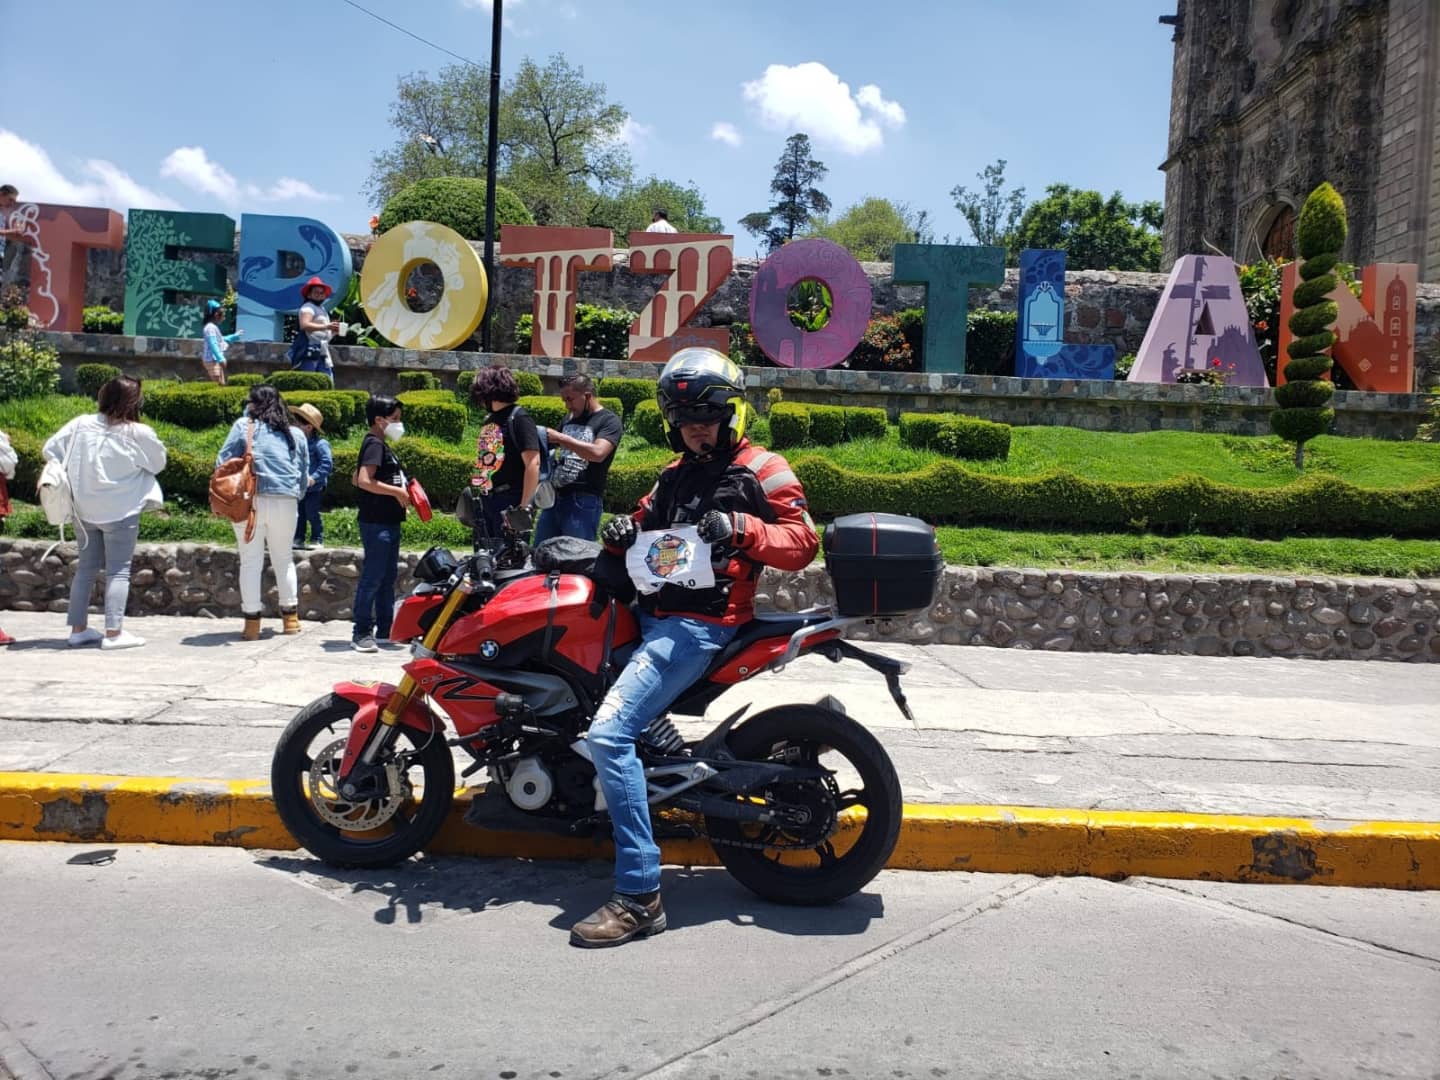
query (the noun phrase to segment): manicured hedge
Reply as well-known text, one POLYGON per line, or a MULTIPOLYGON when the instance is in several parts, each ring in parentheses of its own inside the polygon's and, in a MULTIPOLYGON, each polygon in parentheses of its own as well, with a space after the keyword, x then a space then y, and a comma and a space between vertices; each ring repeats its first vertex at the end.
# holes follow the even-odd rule
POLYGON ((822 445, 836 445, 846 440, 846 424, 845 407, 813 404, 804 406, 810 412, 810 437, 813 442, 822 445))
POLYGON ((639 401, 627 422, 628 429, 636 432, 653 445, 664 447, 669 446, 658 404, 655 400, 639 401))
POLYGON ((322 413, 324 433, 329 437, 341 437, 353 427, 365 425, 364 411, 369 396, 367 392, 356 390, 327 390, 289 390, 281 392, 281 398, 287 406, 296 406, 307 403, 314 405, 322 413))
POLYGON ((229 425, 240 416, 248 396, 248 388, 241 386, 220 386, 207 382, 190 382, 145 387, 142 413, 147 418, 172 423, 195 430, 221 425, 229 425))
POLYGON ((461 440, 468 417, 467 409, 455 401, 453 395, 447 391, 436 389, 404 391, 396 399, 404 406, 403 416, 407 430, 419 434, 428 434, 452 443, 461 440))
POLYGON ((243 374, 227 375, 226 384, 230 386, 239 386, 248 387, 265 383, 265 377, 261 375, 252 373, 250 374, 243 374))
POLYGON ((884 408, 856 407, 845 407, 845 434, 848 439, 853 440, 868 438, 884 439, 888 430, 888 417, 884 408))
POLYGON ((121 370, 113 365, 98 363, 79 364, 75 370, 75 380, 78 391, 85 396, 95 397, 102 386, 111 379, 121 375, 121 370))
POLYGON ((400 392, 432 390, 437 390, 441 388, 440 381, 433 373, 426 371, 401 371, 397 376, 400 392))
POLYGON ((941 413, 904 413, 900 419, 900 439, 907 445, 922 449, 930 449, 955 457, 981 460, 1007 458, 1011 439, 1011 426, 957 414, 941 413))
POLYGON ((802 404, 781 401, 772 406, 768 417, 771 433, 771 446, 775 449, 785 449, 804 445, 809 441, 811 433, 811 415, 809 409, 802 404))
POLYGON ((282 369, 268 373, 263 381, 280 391, 297 390, 329 390, 333 388, 332 382, 326 374, 319 372, 295 371, 282 369))
MULTIPOLYGON (((569 412, 560 397, 544 396, 522 396, 517 403, 525 408, 540 427, 561 428, 569 412)), ((600 397, 599 402, 602 406, 618 414, 622 412, 622 403, 618 398, 600 397)))
POLYGON ((769 416, 772 443, 777 450, 809 444, 836 445, 849 439, 884 438, 888 428, 887 415, 883 409, 819 405, 780 401, 772 406, 769 416))
POLYGON ((597 383, 598 395, 618 398, 623 404, 623 415, 627 420, 631 417, 637 405, 644 401, 655 401, 657 384, 654 380, 619 378, 601 378, 597 383))

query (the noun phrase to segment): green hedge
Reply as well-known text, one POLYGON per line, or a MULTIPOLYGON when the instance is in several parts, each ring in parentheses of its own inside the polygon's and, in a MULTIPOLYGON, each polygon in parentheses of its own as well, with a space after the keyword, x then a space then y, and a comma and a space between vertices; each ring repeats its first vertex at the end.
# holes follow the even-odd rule
POLYGON ((809 441, 811 432, 811 414, 806 405, 782 401, 773 405, 768 416, 771 434, 771 447, 775 449, 785 449, 804 445, 809 441))
POLYGON ((265 383, 265 377, 258 374, 237 374, 235 375, 227 375, 226 384, 230 386, 237 386, 248 387, 265 383))
POLYGON ((868 438, 883 439, 888 431, 888 416, 884 408, 856 407, 845 407, 845 433, 847 438, 852 440, 868 438))
MULTIPOLYGON (((516 380, 520 396, 539 396, 544 394, 543 380, 532 372, 511 369, 516 380)), ((473 369, 459 373, 457 380, 456 396, 469 405, 471 388, 477 372, 473 369)))
POLYGON ((625 418, 629 419, 638 405, 644 401, 655 401, 658 385, 654 380, 619 378, 601 378, 597 384, 598 395, 617 397, 623 404, 625 418))
POLYGON ((78 391, 85 396, 95 397, 102 386, 111 379, 123 374, 117 366, 99 363, 79 364, 75 370, 75 380, 78 391))
MULTIPOLYGON (((545 396, 522 396, 517 403, 525 408, 539 427, 561 428, 568 414, 568 410, 559 397, 545 396)), ((620 415, 623 407, 620 399, 609 397, 598 397, 600 405, 620 415)))
POLYGON ((327 436, 343 436, 352 427, 365 425, 365 407, 369 396, 367 392, 356 390, 328 390, 289 390, 281 392, 281 398, 287 406, 296 406, 307 403, 314 405, 322 413, 324 430, 327 436))
POLYGON ((900 439, 907 445, 921 449, 931 449, 954 457, 974 459, 1003 459, 1008 457, 1011 438, 1010 426, 958 414, 944 413, 904 413, 900 419, 900 439))
POLYGON ((248 396, 248 388, 241 386, 220 386, 207 382, 191 382, 148 387, 144 395, 143 414, 151 419, 172 423, 195 430, 221 425, 227 426, 240 416, 248 396))
POLYGON ((628 419, 628 427, 653 445, 664 447, 669 446, 658 404, 655 400, 637 402, 633 413, 628 419))
POLYGON ((329 390, 333 388, 332 382, 326 374, 318 372, 283 370, 268 372, 263 381, 280 391, 297 390, 329 390))
POLYGON ((808 410, 810 417, 810 440, 821 445, 836 445, 845 441, 846 431, 845 408, 840 406, 810 404, 803 406, 808 410))
POLYGON ((406 429, 415 433, 431 435, 449 442, 457 442, 461 439, 468 417, 467 408, 455 401, 453 395, 447 391, 436 389, 404 391, 396 399, 403 405, 406 429))
POLYGON ((426 371, 404 371, 397 373, 398 384, 401 392, 433 390, 441 389, 441 382, 433 373, 426 371))

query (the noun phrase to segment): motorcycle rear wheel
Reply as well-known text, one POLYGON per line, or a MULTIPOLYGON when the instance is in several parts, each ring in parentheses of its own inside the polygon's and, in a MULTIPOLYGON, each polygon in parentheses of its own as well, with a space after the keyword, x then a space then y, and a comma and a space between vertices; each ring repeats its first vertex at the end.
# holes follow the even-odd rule
MULTIPOLYGON (((811 850, 785 850, 733 846, 724 840, 763 844, 768 839, 795 842, 781 829, 707 816, 705 824, 719 859, 736 879, 763 898, 783 904, 816 906, 834 903, 860 891, 885 865, 897 844, 903 811, 900 783, 886 751, 866 728, 842 713, 819 705, 788 705, 759 713, 732 732, 727 741, 731 753, 741 760, 782 760, 837 769, 842 796, 837 806, 831 793, 816 785, 806 799, 841 811, 857 806, 865 811, 863 824, 842 826, 811 850)), ((796 792, 774 792, 772 797, 792 803, 796 792)))
POLYGON ((271 789, 282 821, 299 844, 321 860, 339 867, 382 867, 403 861, 422 849, 442 827, 453 801, 455 784, 453 757, 441 731, 430 736, 401 725, 388 753, 393 759, 397 752, 410 756, 403 774, 412 785, 421 787, 418 800, 409 798, 376 828, 360 831, 343 828, 324 819, 314 800, 325 800, 327 813, 339 817, 351 812, 362 822, 367 804, 337 804, 313 789, 312 771, 316 763, 317 747, 332 746, 347 735, 358 705, 331 693, 313 702, 296 715, 281 736, 272 760, 271 789))

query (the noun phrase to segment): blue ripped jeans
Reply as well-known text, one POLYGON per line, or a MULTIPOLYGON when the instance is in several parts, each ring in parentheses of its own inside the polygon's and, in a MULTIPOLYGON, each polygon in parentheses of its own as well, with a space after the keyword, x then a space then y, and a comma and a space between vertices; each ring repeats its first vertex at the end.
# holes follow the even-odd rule
POLYGON ((733 639, 738 629, 680 617, 659 617, 642 613, 640 619, 642 640, 623 672, 602 702, 586 737, 612 822, 616 852, 615 891, 628 894, 652 893, 660 888, 660 850, 653 837, 645 776, 635 748, 637 738, 703 673, 718 652, 733 639))

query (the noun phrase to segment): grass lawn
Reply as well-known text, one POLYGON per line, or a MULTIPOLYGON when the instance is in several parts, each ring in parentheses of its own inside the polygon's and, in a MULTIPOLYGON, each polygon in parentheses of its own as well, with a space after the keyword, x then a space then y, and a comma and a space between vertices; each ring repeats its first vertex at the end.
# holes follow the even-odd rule
MULTIPOLYGON (((1414 577, 1440 577, 1440 540, 1296 538, 1276 541, 1201 535, 1162 536, 1145 533, 1084 533, 941 526, 938 533, 947 562, 968 565, 1050 567, 1103 570, 1246 571, 1414 577)), ((1116 434, 1057 427, 1016 427, 1007 462, 965 462, 967 469, 1022 477, 1060 470, 1103 480, 1157 481, 1188 473, 1243 487, 1279 487, 1296 479, 1290 446, 1277 439, 1176 432, 1116 434)), ((1440 478, 1440 444, 1325 437, 1314 439, 1307 448, 1307 471, 1327 472, 1364 487, 1380 488, 1410 485, 1440 478)), ((790 458, 816 453, 856 471, 888 475, 924 467, 941 456, 901 445, 893 426, 885 439, 786 450, 790 458)), ((0 402, 0 431, 24 430, 45 437, 70 418, 93 409, 92 400, 71 395, 0 402)), ((173 505, 168 512, 142 518, 141 540, 233 543, 230 525, 200 510, 173 505)), ((418 550, 439 542, 459 549, 469 545, 464 528, 441 513, 429 525, 408 519, 402 543, 418 550)), ((214 456, 228 428, 218 427, 197 431, 159 422, 153 427, 169 447, 214 456)), ((54 537, 38 509, 19 503, 5 530, 8 535, 36 538, 54 537)), ((621 445, 621 460, 660 469, 673 455, 628 433, 621 445)), ((353 509, 326 512, 327 542, 333 546, 359 546, 353 509)), ((424 439, 452 453, 469 451, 478 435, 478 421, 473 415, 460 444, 424 439)), ((769 442, 768 424, 760 417, 751 429, 756 442, 769 442)), ((357 447, 364 432, 355 429, 334 447, 357 447)))

